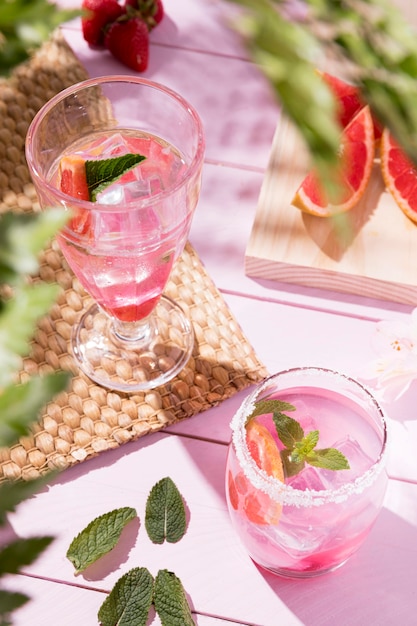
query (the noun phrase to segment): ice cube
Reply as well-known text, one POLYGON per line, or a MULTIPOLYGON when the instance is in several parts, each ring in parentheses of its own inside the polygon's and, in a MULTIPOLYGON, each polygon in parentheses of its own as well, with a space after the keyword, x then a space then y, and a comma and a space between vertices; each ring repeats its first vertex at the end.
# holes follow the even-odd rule
POLYGON ((287 484, 296 489, 303 491, 307 489, 317 491, 328 489, 326 482, 321 479, 321 474, 322 470, 306 464, 303 470, 297 474, 291 477, 287 480, 287 484))
POLYGON ((347 437, 334 443, 332 447, 342 452, 349 462, 350 470, 328 470, 307 465, 301 472, 287 481, 293 488, 301 490, 309 489, 318 490, 331 490, 336 489, 360 476, 372 466, 373 462, 371 458, 365 453, 357 441, 350 436, 347 437))
POLYGON ((104 205, 118 205, 123 203, 125 196, 124 189, 122 185, 113 184, 106 188, 101 192, 97 196, 97 203, 104 205))
POLYGON ((120 155, 126 154, 130 152, 129 146, 124 138, 119 132, 109 137, 103 138, 98 139, 94 146, 94 153, 101 157, 99 158, 107 157, 107 158, 120 155))

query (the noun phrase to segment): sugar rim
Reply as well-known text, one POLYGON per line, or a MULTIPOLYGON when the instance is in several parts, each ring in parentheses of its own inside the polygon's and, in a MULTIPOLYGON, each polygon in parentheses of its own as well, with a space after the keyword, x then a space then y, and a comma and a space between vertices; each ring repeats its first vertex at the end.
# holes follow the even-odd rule
POLYGON ((374 483, 385 466, 387 454, 387 422, 381 407, 372 394, 366 387, 354 379, 344 374, 329 369, 317 367, 303 367, 284 370, 268 377, 245 399, 231 421, 230 426, 232 430, 232 442, 240 465, 245 475, 254 487, 269 495, 272 499, 282 504, 303 507, 319 506, 329 503, 339 503, 347 500, 350 496, 360 494, 374 483), (342 379, 357 387, 368 396, 380 417, 384 432, 380 455, 368 470, 352 481, 345 484, 334 490, 330 489, 318 491, 308 489, 304 491, 299 490, 283 483, 277 479, 268 475, 264 470, 260 469, 250 455, 246 442, 246 432, 245 425, 246 417, 254 410, 256 401, 264 390, 268 388, 275 379, 280 376, 293 373, 303 375, 309 372, 327 377, 331 375, 342 379))

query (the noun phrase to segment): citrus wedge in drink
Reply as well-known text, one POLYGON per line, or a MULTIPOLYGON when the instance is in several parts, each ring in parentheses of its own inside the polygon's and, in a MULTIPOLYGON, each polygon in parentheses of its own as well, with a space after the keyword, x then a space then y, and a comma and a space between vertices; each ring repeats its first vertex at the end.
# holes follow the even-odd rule
POLYGON ((387 189, 392 196, 399 207, 413 222, 417 223, 417 169, 409 158, 395 141, 389 130, 385 128, 381 139, 380 156, 381 168, 384 181, 387 189))
MULTIPOLYGON (((90 201, 90 195, 88 187, 85 163, 85 159, 78 155, 70 155, 62 157, 59 165, 60 185, 61 191, 74 198, 86 201, 90 201)), ((90 212, 86 209, 73 210, 73 216, 70 223, 70 229, 79 234, 86 234, 90 228, 91 220, 90 212)))
MULTIPOLYGON (((243 472, 239 472, 234 479, 229 471, 228 476, 228 483, 229 499, 232 505, 236 510, 240 509, 250 522, 261 525, 276 525, 281 517, 282 505, 276 502, 267 494, 253 487, 243 472)), ((284 482, 284 472, 279 450, 273 437, 267 428, 254 420, 250 420, 246 427, 246 439, 249 452, 258 467, 279 481, 284 482)))
POLYGON ((373 122, 369 107, 365 106, 358 112, 344 130, 341 137, 339 160, 339 191, 337 201, 331 202, 316 172, 310 171, 299 187, 292 201, 294 206, 310 214, 321 217, 327 217, 348 211, 358 203, 365 191, 372 172, 375 150, 373 122))

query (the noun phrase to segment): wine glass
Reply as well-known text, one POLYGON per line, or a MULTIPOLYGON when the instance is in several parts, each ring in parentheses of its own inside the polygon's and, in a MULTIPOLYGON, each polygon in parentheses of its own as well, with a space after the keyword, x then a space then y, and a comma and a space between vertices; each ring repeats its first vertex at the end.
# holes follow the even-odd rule
POLYGON ((57 238, 65 258, 77 278, 95 302, 84 314, 73 330, 72 350, 79 367, 91 379, 103 386, 125 392, 146 390, 167 383, 184 367, 192 352, 194 340, 191 325, 180 305, 163 294, 173 266, 184 249, 199 196, 204 150, 204 135, 201 121, 195 109, 181 96, 164 86, 145 79, 126 76, 108 76, 84 81, 68 88, 51 99, 36 115, 28 131, 26 142, 26 155, 29 168, 42 208, 57 206, 69 212, 69 221, 57 238), (72 163, 114 158, 131 153, 143 155, 145 159, 118 180, 98 193, 95 201, 83 199, 80 189, 84 180, 72 163))
POLYGON ((257 564, 274 573, 285 577, 308 578, 334 570, 347 561, 361 546, 381 510, 388 482, 385 469, 387 433, 386 420, 379 404, 365 387, 346 375, 322 368, 304 367, 284 371, 271 376, 262 383, 247 397, 231 422, 232 438, 229 448, 226 473, 226 495, 231 521, 244 547, 257 564), (271 401, 287 402, 280 410, 271 401), (292 421, 284 416, 294 419, 302 430, 292 421))

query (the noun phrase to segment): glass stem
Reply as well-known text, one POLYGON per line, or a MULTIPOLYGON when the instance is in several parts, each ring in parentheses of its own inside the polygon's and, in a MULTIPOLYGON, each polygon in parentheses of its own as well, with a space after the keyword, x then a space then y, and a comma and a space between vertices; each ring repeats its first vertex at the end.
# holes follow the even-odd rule
POLYGON ((118 339, 126 342, 143 343, 145 344, 149 342, 154 333, 154 325, 151 321, 150 316, 142 320, 133 322, 125 322, 117 319, 113 320, 113 329, 118 339))

